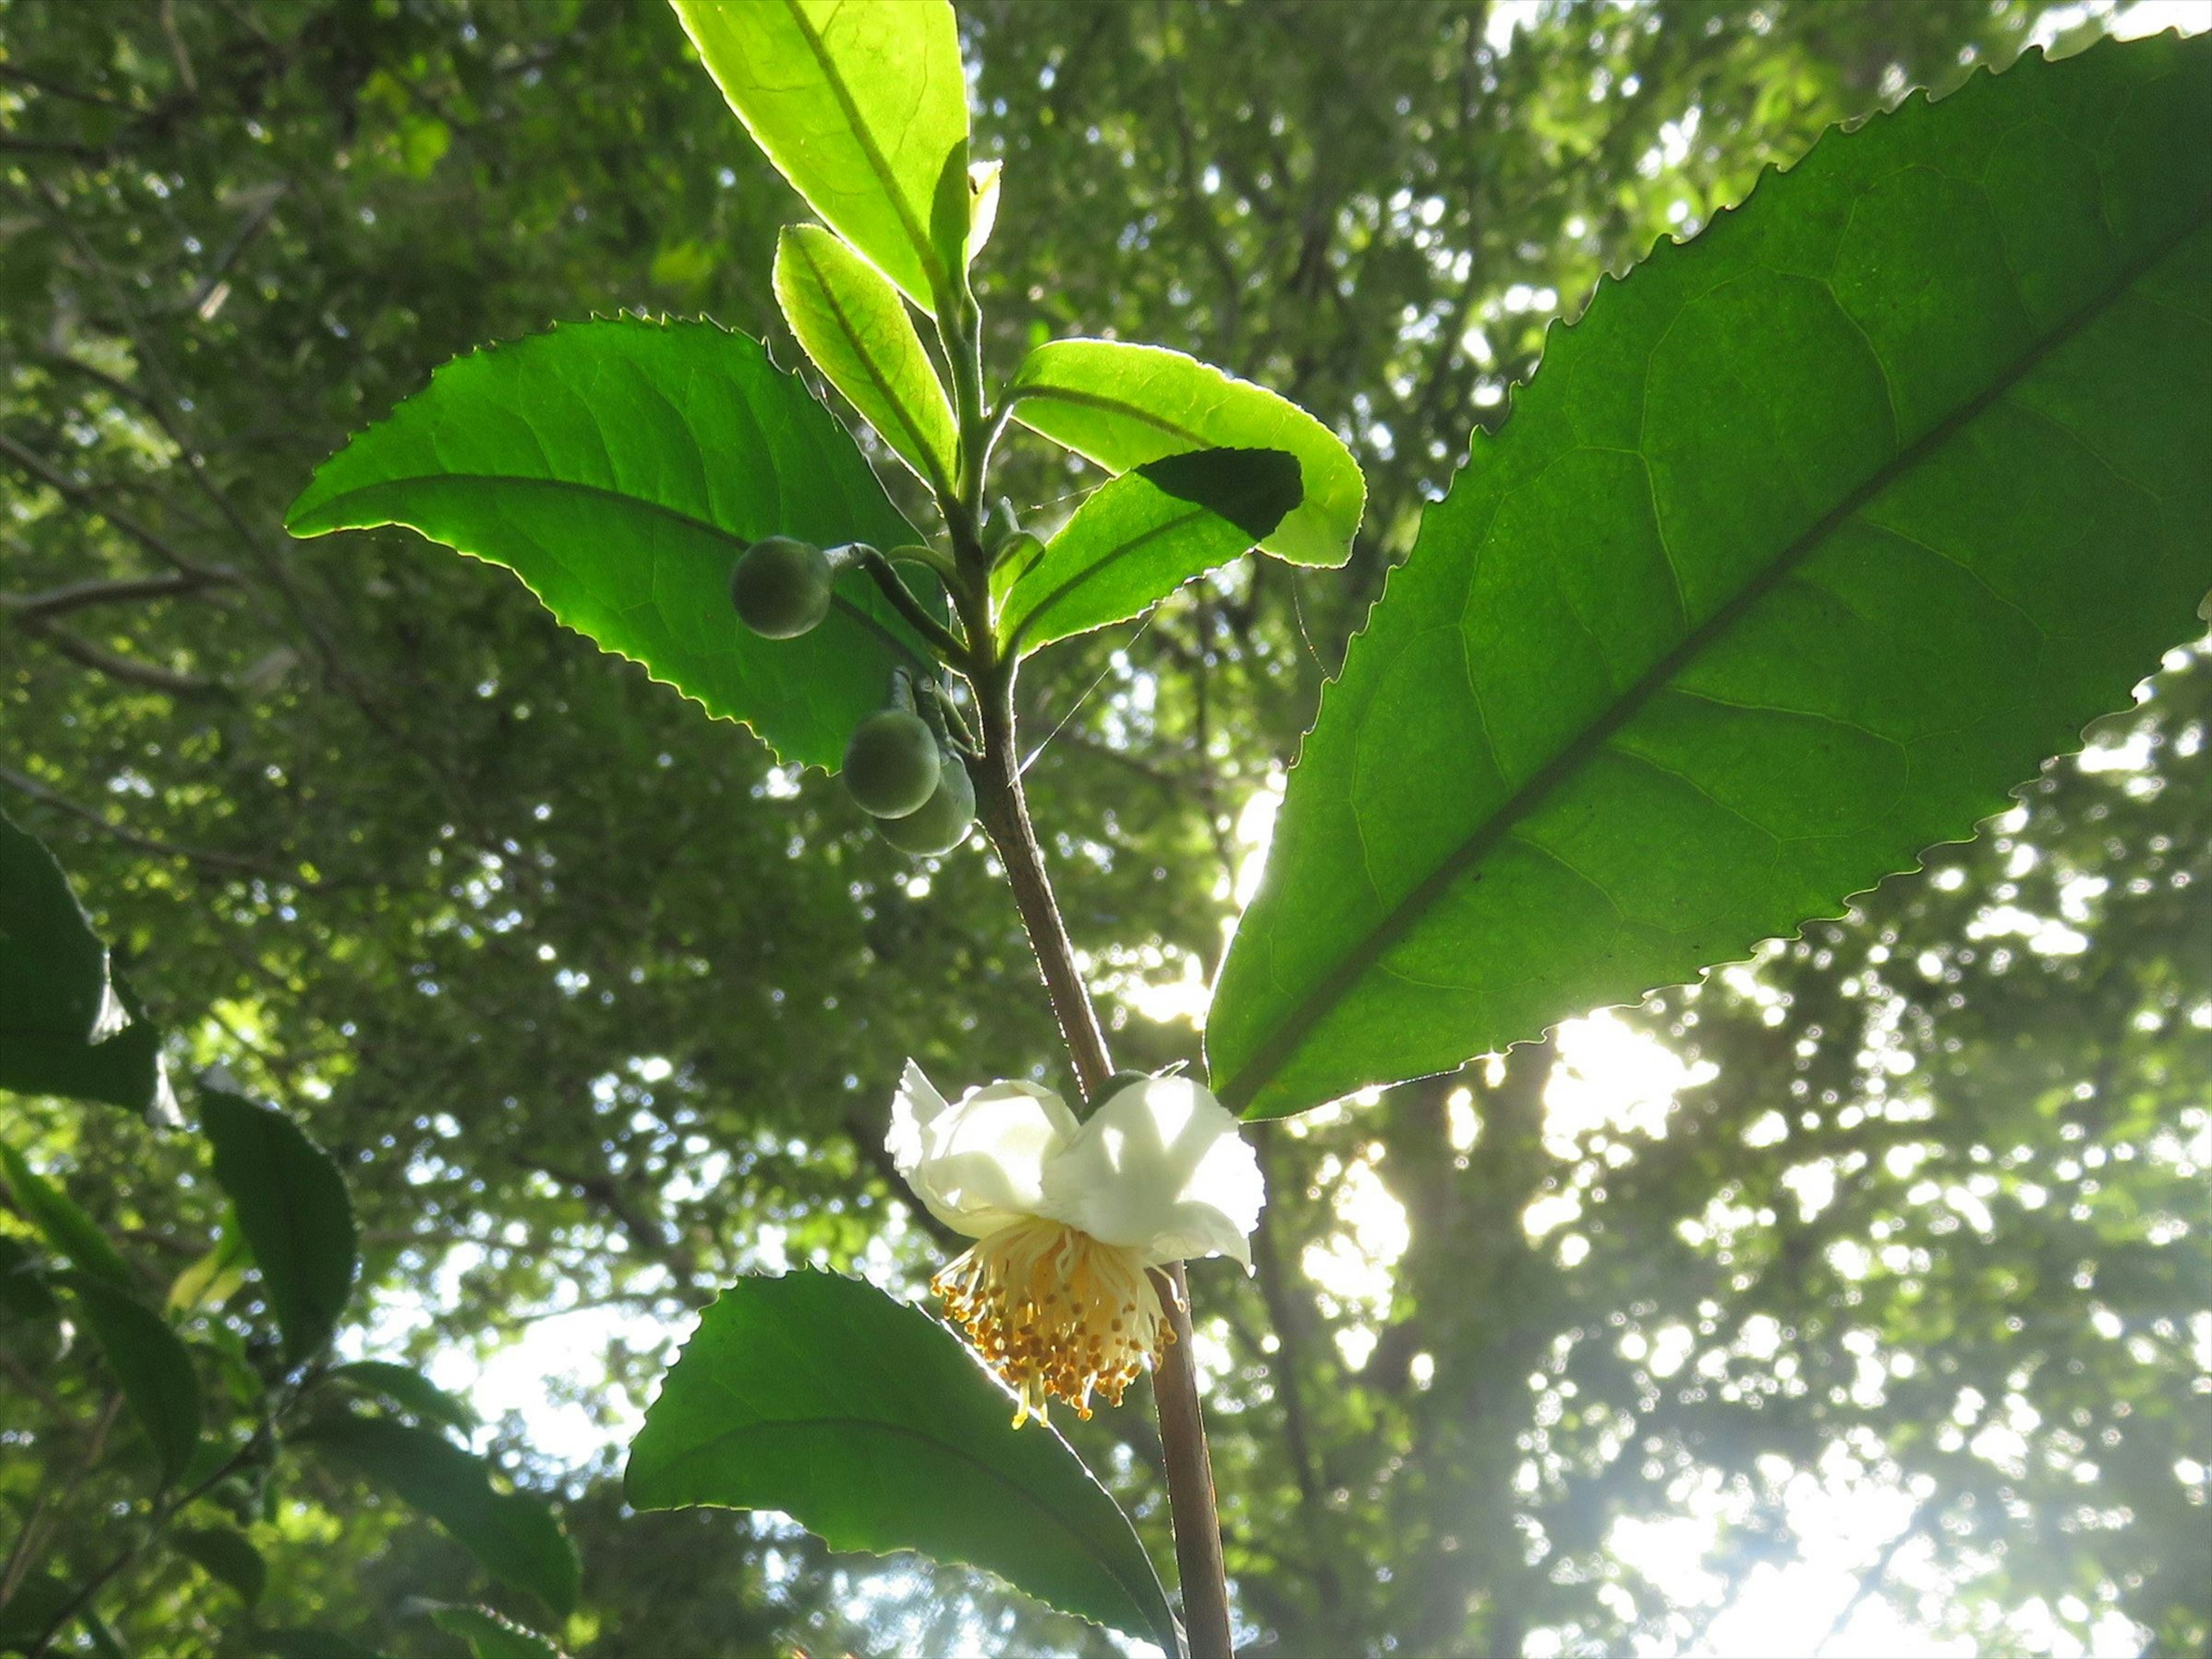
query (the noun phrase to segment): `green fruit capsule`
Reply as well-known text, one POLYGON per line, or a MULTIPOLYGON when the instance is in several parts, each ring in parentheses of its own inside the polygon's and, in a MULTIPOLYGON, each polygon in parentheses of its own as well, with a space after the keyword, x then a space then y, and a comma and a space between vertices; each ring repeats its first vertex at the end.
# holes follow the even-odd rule
POLYGON ((810 632, 825 617, 831 602, 834 571, 822 549, 792 538, 772 535, 751 544, 732 569, 730 588, 732 602, 741 621, 754 632, 773 641, 795 638, 810 632))
POLYGON ((843 775, 848 792, 862 809, 878 819, 900 819, 924 806, 938 787, 941 769, 937 739, 928 726, 916 714, 900 709, 884 709, 865 719, 855 730, 844 753, 843 775))
POLYGON ((955 757, 942 756, 938 788, 919 810, 901 817, 878 821, 877 830, 890 845, 915 856, 940 855, 955 849, 966 839, 975 818, 975 798, 973 785, 965 769, 955 757))

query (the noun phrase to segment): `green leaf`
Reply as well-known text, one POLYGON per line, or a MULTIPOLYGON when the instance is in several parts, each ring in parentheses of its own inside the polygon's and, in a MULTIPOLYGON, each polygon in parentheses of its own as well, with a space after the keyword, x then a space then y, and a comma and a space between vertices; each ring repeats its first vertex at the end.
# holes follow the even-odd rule
POLYGON ((917 475, 945 495, 953 494, 957 447, 955 416, 911 318, 896 289, 834 234, 816 226, 787 225, 780 235, 772 283, 781 311, 811 360, 917 475))
POLYGON ((1279 449, 1212 449, 1173 455, 1143 465, 1096 490, 1006 587, 997 627, 1007 649, 1026 653, 1054 641, 1138 615, 1183 583, 1241 556, 1276 527, 1300 501, 1300 470, 1296 457, 1279 449))
POLYGON ((985 1568, 1051 1606, 1178 1650, 1164 1594, 1130 1524, 1066 1443, 1047 1426, 1011 1427, 1010 1401, 944 1326, 863 1283, 821 1272, 740 1280, 706 1310, 632 1443, 625 1490, 641 1510, 701 1505, 785 1510, 836 1549, 882 1553, 905 1549, 985 1568))
POLYGON ((59 866, 42 844, 0 813, 0 1089, 88 1099, 143 1112, 157 1110, 167 1099, 158 1031, 129 1008, 111 974, 108 951, 94 933, 59 866))
POLYGON ((753 540, 781 533, 825 546, 861 540, 883 549, 920 539, 890 501, 850 436, 796 378, 776 370, 758 342, 707 323, 665 324, 626 319, 567 326, 458 359, 324 465, 287 518, 295 536, 402 523, 459 551, 512 568, 561 620, 720 715, 747 722, 787 760, 835 769, 854 726, 884 703, 894 663, 927 664, 927 654, 864 572, 848 573, 829 619, 799 640, 765 641, 742 627, 726 596, 731 568, 753 540))
POLYGON ((208 1251, 182 1269, 170 1285, 163 1310, 173 1318, 191 1314, 204 1304, 218 1307, 243 1285, 247 1271, 255 1264, 234 1205, 226 1205, 216 1240, 208 1251))
POLYGON ((1214 1086, 1249 1116, 1279 1115, 1534 1038, 1551 1023, 1743 956, 1972 829, 2200 625, 2212 547, 2212 37, 2106 46, 2057 64, 2033 54, 2010 71, 1836 134, 1689 245, 1666 246, 1551 341, 1540 374, 1427 520, 1325 700, 1287 792, 1265 879, 1230 949, 1206 1029, 1214 1086))
POLYGON ((477 1416, 468 1404, 441 1389, 416 1370, 403 1364, 382 1361, 358 1361, 336 1366, 323 1374, 323 1380, 354 1391, 380 1397, 424 1422, 444 1423, 467 1434, 477 1425, 477 1416))
POLYGON ((905 0, 896 5, 854 5, 836 0, 672 0, 678 16, 727 101, 768 157, 823 219, 925 310, 952 295, 967 237, 969 111, 955 16, 948 0, 905 0), (948 230, 940 198, 957 189, 960 224, 948 230))
POLYGON ((1346 447, 1315 417, 1277 394, 1177 352, 1157 347, 1076 338, 1039 345, 1024 362, 1010 390, 1021 423, 1116 473, 1179 453, 1214 447, 1280 449, 1297 456, 1302 473, 1302 501, 1259 545, 1280 558, 1312 567, 1344 564, 1364 510, 1366 485, 1346 447))
POLYGON ((198 1379, 185 1345, 161 1316, 104 1279, 74 1269, 57 1277, 70 1289, 127 1402, 154 1448, 165 1486, 190 1464, 200 1437, 202 1401, 198 1379))
POLYGON ((241 1531, 227 1525, 177 1530, 169 1536, 171 1547, 237 1593, 249 1607, 258 1602, 267 1584, 267 1565, 260 1553, 241 1531))
POLYGON ((91 1217, 58 1185, 34 1173, 13 1146, 0 1141, 0 1171, 18 1207, 51 1248, 77 1268, 128 1291, 133 1286, 134 1276, 126 1261, 91 1217))
POLYGON ((565 1659, 554 1642, 487 1608, 452 1605, 431 1607, 430 1616, 441 1630, 467 1641, 476 1659, 565 1659))
POLYGON ((318 1352, 330 1338, 350 1297, 358 1265, 356 1224, 346 1185, 336 1163, 283 1114, 216 1088, 202 1088, 202 1129, 212 1149, 215 1176, 231 1199, 284 1339, 286 1358, 295 1362, 318 1352))
POLYGON ((495 1491, 485 1461, 456 1445, 437 1431, 368 1416, 340 1416, 316 1421, 291 1437, 292 1442, 325 1448, 435 1521, 493 1577, 514 1588, 531 1592, 562 1617, 574 1610, 580 1583, 580 1566, 574 1549, 546 1502, 531 1493, 495 1491))

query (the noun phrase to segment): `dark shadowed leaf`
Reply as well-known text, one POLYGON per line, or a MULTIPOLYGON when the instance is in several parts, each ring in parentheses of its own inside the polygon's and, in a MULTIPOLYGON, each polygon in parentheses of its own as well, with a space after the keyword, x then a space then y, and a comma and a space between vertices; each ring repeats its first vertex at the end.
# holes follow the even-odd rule
POLYGON ((40 843, 0 813, 0 1090, 63 1095, 149 1112, 164 1103, 167 1093, 156 1030, 129 1009, 111 974, 108 951, 94 933, 58 864, 40 843))
POLYGON ((1277 394, 1182 354, 1157 347, 1100 340, 1074 339, 1046 343, 1029 354, 1012 386, 1016 417, 1024 425, 1117 473, 1185 452, 1215 447, 1279 449, 1297 457, 1303 489, 1299 503, 1258 544, 1275 556, 1304 565, 1334 566, 1346 562, 1364 510, 1366 488, 1358 465, 1342 441, 1310 414, 1277 394))
POLYGON ((286 1356, 295 1362, 317 1352, 332 1334, 349 1297, 357 1266, 356 1227, 347 1187, 335 1162, 283 1114, 218 1089, 202 1088, 202 1128, 212 1148, 216 1177, 229 1194, 285 1341, 286 1356))
POLYGON ((250 1607, 259 1601, 266 1585, 267 1568, 262 1554, 241 1531, 225 1525, 181 1528, 170 1534, 171 1547, 236 1592, 250 1607))
POLYGON ((854 726, 884 703, 893 665, 928 659, 864 572, 846 574, 829 618, 803 638, 772 641, 750 633, 733 613, 726 586, 737 559, 755 539, 780 533, 826 546, 860 540, 884 549, 916 540, 849 435, 797 377, 777 371, 758 342, 708 324, 621 320, 574 325, 458 359, 324 465, 290 510, 287 527, 299 536, 400 523, 458 550, 512 568, 561 620, 720 715, 746 722, 787 761, 835 768, 854 726))
POLYGON ((198 1443, 203 1411, 199 1381, 185 1344, 161 1316, 105 1279, 73 1269, 57 1277, 76 1297, 76 1306, 93 1334, 131 1411, 155 1451, 166 1485, 190 1464, 198 1443))
POLYGON ((574 1608, 580 1577, 576 1552, 544 1500, 531 1493, 497 1491, 488 1464, 434 1430, 365 1416, 342 1416, 317 1421, 291 1437, 295 1443, 312 1444, 331 1451, 435 1521, 488 1571, 504 1583, 535 1595, 553 1611, 564 1616, 574 1608))
POLYGON ((672 0, 676 12, 726 99, 768 156, 818 214, 917 303, 927 307, 948 293, 966 240, 969 110, 955 15, 948 0, 907 0, 897 5, 850 5, 840 0, 781 0, 732 5, 720 0, 672 0), (939 203, 949 183, 958 187, 959 223, 945 227, 939 203))
POLYGON ((625 1485, 631 1503, 646 1510, 702 1505, 785 1510, 836 1549, 885 1553, 903 1549, 985 1568, 1048 1604, 1176 1650, 1166 1597, 1130 1524, 1070 1448, 1045 1425, 1012 1428, 1010 1401, 944 1326, 863 1283, 822 1272, 741 1280, 706 1310, 633 1443, 625 1485))
POLYGON ((1559 332, 1503 432, 1480 445, 1352 647, 1291 780, 1265 880, 1229 951, 1206 1033, 1215 1087, 1250 1116, 1278 1115, 1532 1039, 1553 1022, 1744 956, 1972 827, 2199 627, 2212 555, 2212 41, 2160 37, 2016 68, 1827 138, 1688 246, 1667 246, 1559 332))
POLYGON ((1240 556, 1270 532, 1299 501, 1299 468, 1296 458, 1281 450, 1214 449, 1184 453, 1144 465, 1094 492, 1048 544, 1032 555, 1006 586, 997 624, 1008 649, 1024 653, 1057 640, 1134 617, 1184 583, 1240 556))
POLYGON ((336 1366, 323 1374, 323 1381, 367 1395, 380 1397, 420 1419, 448 1425, 466 1433, 477 1427, 477 1417, 469 1404, 442 1390, 415 1368, 392 1361, 358 1361, 336 1366))

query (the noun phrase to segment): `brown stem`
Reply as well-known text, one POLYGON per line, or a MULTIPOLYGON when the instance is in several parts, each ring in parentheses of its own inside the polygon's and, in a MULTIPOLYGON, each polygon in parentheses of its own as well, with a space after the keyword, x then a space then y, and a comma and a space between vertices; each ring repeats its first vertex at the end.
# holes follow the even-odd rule
MULTIPOLYGON (((1092 1096, 1113 1075, 1110 1054, 1060 912, 1026 806, 1014 726, 1011 665, 1005 665, 978 688, 985 732, 985 754, 974 766, 980 814, 1005 869, 1084 1094, 1092 1096)), ((1232 1659, 1233 1652, 1219 1524, 1193 1357, 1193 1334, 1184 1269, 1179 1262, 1155 1275, 1173 1333, 1154 1374, 1154 1388, 1173 1524, 1186 1638, 1191 1659, 1232 1659)))

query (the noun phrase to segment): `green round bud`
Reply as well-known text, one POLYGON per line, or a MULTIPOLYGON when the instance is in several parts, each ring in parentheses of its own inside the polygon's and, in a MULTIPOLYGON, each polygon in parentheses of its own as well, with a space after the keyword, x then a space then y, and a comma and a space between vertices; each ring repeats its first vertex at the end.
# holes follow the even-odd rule
POLYGON ((807 634, 824 618, 831 603, 833 573, 828 558, 820 548, 791 538, 772 535, 751 544, 732 569, 730 587, 732 602, 741 621, 755 633, 773 640, 792 639, 807 634))
POLYGON ((864 720, 855 730, 844 753, 843 775, 848 792, 862 809, 878 819, 899 819, 923 807, 938 787, 941 769, 937 739, 928 726, 916 714, 900 709, 884 709, 864 720))
POLYGON ((938 788, 919 810, 901 817, 878 821, 877 831, 893 846, 914 856, 937 856, 955 849, 966 839, 975 818, 975 796, 969 775, 957 758, 948 754, 942 757, 938 788))

